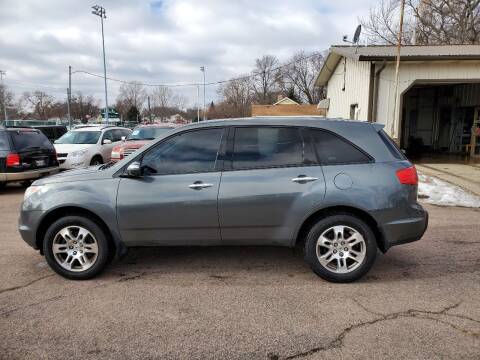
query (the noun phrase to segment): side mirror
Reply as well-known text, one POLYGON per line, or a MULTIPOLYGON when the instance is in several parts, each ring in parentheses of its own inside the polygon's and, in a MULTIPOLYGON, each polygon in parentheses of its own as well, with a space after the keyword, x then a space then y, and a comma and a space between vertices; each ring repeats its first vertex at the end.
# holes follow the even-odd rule
POLYGON ((125 142, 126 138, 126 136, 122 136, 121 139, 121 141, 125 142))
POLYGON ((104 139, 103 142, 103 144, 110 144, 113 142, 109 139, 104 139))
POLYGON ((132 162, 127 168, 125 174, 126 172, 126 176, 134 178, 141 177, 141 163, 139 162, 132 162))

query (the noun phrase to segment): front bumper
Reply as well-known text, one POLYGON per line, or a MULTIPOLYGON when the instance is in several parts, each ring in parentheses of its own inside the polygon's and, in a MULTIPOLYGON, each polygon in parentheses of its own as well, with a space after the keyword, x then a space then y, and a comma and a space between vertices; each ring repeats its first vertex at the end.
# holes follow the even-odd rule
POLYGON ((384 224, 380 227, 383 237, 383 247, 382 251, 387 251, 390 247, 420 240, 424 234, 428 226, 429 215, 426 210, 422 209, 422 210, 417 217, 398 220, 384 224))
POLYGON ((36 237, 38 226, 45 212, 46 211, 36 210, 27 211, 21 210, 19 219, 18 224, 18 228, 21 236, 24 241, 29 245, 35 249, 39 249, 36 242, 36 237))
POLYGON ((59 167, 49 167, 51 168, 46 168, 33 170, 15 173, 4 173, 0 174, 0 178, 2 181, 13 182, 18 181, 31 180, 46 176, 55 174, 59 172, 59 167))
POLYGON ((58 158, 59 163, 60 165, 60 169, 65 170, 79 168, 85 167, 86 166, 85 162, 85 158, 83 157, 78 158, 78 157, 73 158, 68 156, 65 158, 58 158))

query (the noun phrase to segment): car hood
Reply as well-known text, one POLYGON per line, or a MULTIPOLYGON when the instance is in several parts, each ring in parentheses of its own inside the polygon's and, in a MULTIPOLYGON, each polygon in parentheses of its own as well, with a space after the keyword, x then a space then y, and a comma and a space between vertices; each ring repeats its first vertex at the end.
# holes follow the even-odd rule
POLYGON ((57 183, 61 183, 75 181, 89 181, 107 178, 112 178, 112 173, 109 168, 104 170, 99 170, 102 166, 101 164, 96 166, 92 166, 70 170, 58 173, 35 181, 32 185, 41 185, 57 183))
POLYGON ((123 142, 121 146, 126 149, 131 148, 137 149, 151 142, 153 140, 133 140, 129 141, 123 142))
POLYGON ((92 146, 91 144, 54 144, 54 146, 56 150, 57 153, 70 153, 74 151, 82 150, 88 148, 92 146))

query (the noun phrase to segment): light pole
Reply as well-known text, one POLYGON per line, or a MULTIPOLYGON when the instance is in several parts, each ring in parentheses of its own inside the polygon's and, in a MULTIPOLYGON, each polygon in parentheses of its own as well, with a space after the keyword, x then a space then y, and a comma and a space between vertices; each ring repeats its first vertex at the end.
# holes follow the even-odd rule
POLYGON ((206 119, 206 95, 205 72, 205 66, 201 66, 200 69, 203 73, 203 121, 207 120, 206 119))
POLYGON ((7 116, 6 103, 6 89, 4 86, 3 80, 3 76, 6 76, 6 72, 2 70, 0 70, 0 81, 2 88, 2 101, 4 113, 4 121, 6 121, 8 120, 7 116))
POLYGON ((104 74, 105 96, 105 110, 104 114, 105 122, 107 123, 109 122, 108 113, 109 112, 108 105, 107 83, 106 68, 105 52, 104 33, 103 19, 106 18, 106 13, 105 9, 101 6, 97 5, 93 6, 92 5, 93 12, 92 10, 92 14, 99 16, 101 20, 102 40, 103 56, 104 70, 104 74))
POLYGON ((199 122, 200 120, 200 87, 201 86, 197 85, 197 118, 196 122, 199 122))

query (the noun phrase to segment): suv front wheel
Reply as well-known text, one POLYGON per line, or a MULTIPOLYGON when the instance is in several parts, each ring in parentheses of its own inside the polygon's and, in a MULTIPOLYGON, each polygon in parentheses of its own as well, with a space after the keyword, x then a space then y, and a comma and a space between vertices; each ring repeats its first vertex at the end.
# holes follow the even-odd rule
POLYGON ((105 268, 109 258, 109 245, 104 231, 93 221, 88 218, 80 216, 68 216, 55 221, 48 229, 44 239, 43 248, 46 260, 52 269, 59 274, 70 279, 82 280, 91 278, 97 275, 105 268))
POLYGON ((351 282, 360 278, 368 272, 372 266, 376 257, 377 247, 374 233, 365 222, 354 216, 347 214, 339 214, 330 216, 319 221, 310 229, 305 245, 305 259, 315 273, 322 278, 328 281, 335 282, 351 282))

